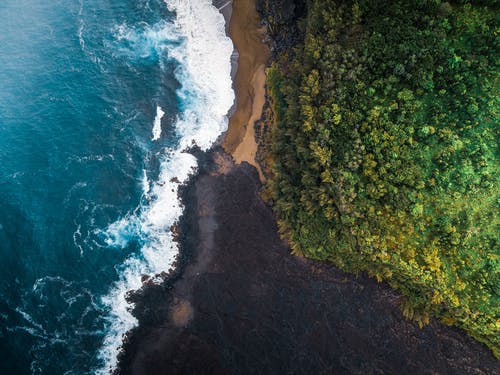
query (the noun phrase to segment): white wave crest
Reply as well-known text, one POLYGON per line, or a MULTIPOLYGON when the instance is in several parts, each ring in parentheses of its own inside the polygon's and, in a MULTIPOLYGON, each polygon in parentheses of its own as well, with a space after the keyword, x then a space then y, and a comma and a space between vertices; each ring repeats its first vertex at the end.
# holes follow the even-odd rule
POLYGON ((147 173, 147 172, 144 168, 143 171, 143 176, 142 181, 143 193, 147 196, 149 195, 150 187, 151 189, 149 179, 147 173))
POLYGON ((164 35, 180 35, 183 42, 167 46, 168 58, 177 60, 178 64, 175 74, 182 87, 176 92, 181 102, 182 112, 175 121, 175 128, 179 139, 176 147, 165 149, 163 153, 158 181, 144 184, 144 190, 148 189, 147 198, 143 205, 108 227, 106 231, 106 240, 109 246, 125 247, 131 239, 136 239, 142 244, 141 253, 127 259, 120 269, 119 281, 115 283, 108 295, 103 298, 103 303, 110 308, 109 323, 109 331, 100 354, 105 363, 105 367, 97 372, 106 373, 116 365, 118 351, 124 334, 138 324, 129 311, 131 307, 124 299, 128 291, 140 288, 142 275, 155 275, 170 269, 178 253, 178 248, 170 229, 182 214, 183 208, 178 198, 178 186, 186 181, 197 168, 197 159, 186 150, 194 144, 206 151, 223 131, 227 129, 227 114, 234 102, 234 93, 232 89, 230 57, 233 51, 232 41, 225 35, 225 22, 222 16, 212 4, 212 0, 166 0, 167 7, 177 15, 173 24, 163 23, 163 27, 175 29, 155 32, 164 35))
POLYGON ((234 100, 234 93, 232 89, 230 57, 233 51, 233 45, 230 39, 225 35, 225 22, 223 17, 213 5, 211 0, 166 0, 167 6, 177 14, 175 25, 185 37, 184 49, 180 55, 175 54, 181 50, 173 51, 172 57, 179 61, 183 69, 177 70, 176 75, 178 80, 183 84, 179 94, 180 98, 187 104, 186 109, 177 123, 177 132, 182 136, 181 147, 190 147, 193 139, 199 147, 204 150, 208 149, 222 132, 226 130, 227 126, 226 116, 234 100))
POLYGON ((153 135, 152 140, 155 141, 159 139, 160 139, 162 131, 161 125, 161 121, 165 113, 164 112, 160 106, 157 106, 156 115, 154 121, 152 132, 153 135))

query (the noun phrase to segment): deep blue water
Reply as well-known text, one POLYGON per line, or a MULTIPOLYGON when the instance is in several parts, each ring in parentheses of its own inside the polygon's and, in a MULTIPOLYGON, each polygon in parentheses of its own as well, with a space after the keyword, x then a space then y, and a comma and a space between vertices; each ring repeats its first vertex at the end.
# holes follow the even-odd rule
POLYGON ((191 156, 181 151, 193 139, 205 149, 225 127, 225 115, 232 102, 228 65, 231 45, 222 33, 221 18, 206 0, 166 1, 150 0, 1 0, 0 5, 0 270, 0 373, 89 374, 113 363, 118 338, 134 321, 126 314, 123 293, 135 286, 142 273, 153 274, 167 267, 175 256, 176 245, 172 244, 168 228, 181 209, 167 179, 179 174, 183 180, 196 163, 191 156), (161 136, 153 141, 153 127, 160 106, 163 112, 161 136), (208 63, 218 65, 217 73, 205 72, 203 66, 208 63), (209 39, 197 41, 195 30, 209 39), (208 22, 193 22, 197 17, 208 22), (212 57, 202 56, 212 50, 212 57), (207 40, 215 45, 206 47, 207 40))

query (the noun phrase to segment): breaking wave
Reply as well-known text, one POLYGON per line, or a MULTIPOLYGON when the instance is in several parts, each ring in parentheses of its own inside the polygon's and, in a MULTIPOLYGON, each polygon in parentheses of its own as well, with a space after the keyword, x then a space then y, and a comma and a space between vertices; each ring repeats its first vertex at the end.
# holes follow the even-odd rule
MULTIPOLYGON (((102 301, 110 311, 107 319, 109 328, 100 355, 106 366, 100 372, 106 372, 115 367, 123 335, 138 324, 130 312, 131 307, 125 298, 128 291, 140 288, 143 275, 153 276, 170 269, 178 253, 178 246, 173 237, 171 229, 184 211, 178 196, 178 188, 197 169, 197 160, 188 150, 194 145, 206 151, 227 127, 227 115, 235 99, 232 87, 230 58, 233 51, 232 41, 226 36, 224 18, 213 5, 211 0, 166 0, 167 6, 176 16, 173 22, 161 22, 152 26, 133 29, 121 24, 116 30, 116 39, 119 44, 118 50, 132 59, 156 61, 164 68, 166 61, 173 60, 176 64, 175 76, 180 84, 177 94, 181 110, 174 122, 176 137, 175 145, 162 149, 159 177, 151 182, 145 170, 142 177, 144 193, 141 205, 109 226, 103 233, 107 246, 124 248, 133 240, 140 244, 140 252, 129 257, 119 268, 119 279, 102 301)), ((158 105, 154 124, 152 141, 160 140, 162 110, 158 105)))

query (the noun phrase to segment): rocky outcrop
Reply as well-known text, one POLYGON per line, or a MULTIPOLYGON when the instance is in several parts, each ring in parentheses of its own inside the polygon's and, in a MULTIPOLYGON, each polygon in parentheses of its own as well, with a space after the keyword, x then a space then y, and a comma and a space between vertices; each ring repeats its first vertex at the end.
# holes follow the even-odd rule
POLYGON ((257 0, 257 6, 258 10, 267 26, 267 29, 270 37, 269 42, 275 55, 285 50, 289 50, 299 42, 303 38, 304 34, 298 27, 297 21, 306 15, 306 0, 257 0))
POLYGON ((187 206, 181 232, 184 237, 184 253, 191 256, 180 268, 182 272, 165 286, 147 287, 134 299, 142 311, 136 311, 142 323, 132 336, 121 359, 121 374, 444 374, 495 374, 500 370, 490 351, 457 329, 445 326, 434 320, 422 329, 405 319, 400 312, 398 294, 385 285, 363 276, 357 277, 346 274, 329 265, 291 256, 287 245, 280 240, 272 212, 259 197, 260 182, 256 170, 247 164, 235 166, 221 153, 215 153, 214 162, 194 180, 185 193, 187 206))

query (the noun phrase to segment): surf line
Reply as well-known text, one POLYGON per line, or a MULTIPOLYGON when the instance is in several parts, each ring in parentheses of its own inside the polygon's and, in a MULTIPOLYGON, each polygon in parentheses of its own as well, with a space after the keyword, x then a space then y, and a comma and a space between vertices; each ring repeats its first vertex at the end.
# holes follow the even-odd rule
MULTIPOLYGON (((160 165, 157 182, 151 182, 143 177, 143 189, 149 198, 108 226, 103 232, 106 244, 111 247, 125 249, 131 241, 140 241, 140 249, 132 254, 121 264, 117 266, 118 279, 114 282, 107 294, 100 299, 108 312, 106 316, 106 332, 99 354, 102 365, 96 372, 103 375, 118 366, 118 354, 123 348, 123 336, 139 324, 138 320, 130 313, 134 305, 126 298, 130 291, 140 289, 143 285, 143 276, 148 275, 150 282, 162 282, 162 274, 172 268, 179 253, 179 249, 171 228, 182 215, 184 207, 178 196, 178 188, 197 170, 198 162, 195 156, 188 152, 194 141, 202 151, 208 150, 228 125, 228 113, 234 102, 231 74, 231 57, 234 47, 225 30, 226 24, 223 16, 211 0, 165 0, 168 8, 176 16, 172 23, 162 22, 146 29, 139 39, 147 43, 154 42, 158 34, 164 35, 172 33, 179 36, 179 42, 168 46, 168 56, 177 65, 174 74, 180 85, 175 94, 184 105, 172 124, 175 131, 176 144, 164 148, 159 154, 160 165)), ((161 118, 163 110, 157 108, 152 137, 159 139, 161 135, 161 118)), ((125 37, 136 36, 125 33, 125 37)))

